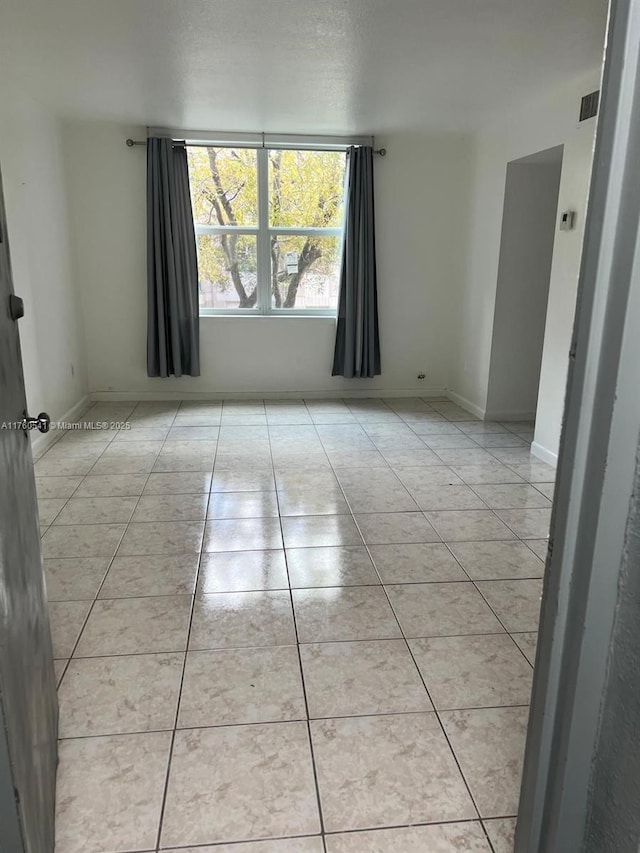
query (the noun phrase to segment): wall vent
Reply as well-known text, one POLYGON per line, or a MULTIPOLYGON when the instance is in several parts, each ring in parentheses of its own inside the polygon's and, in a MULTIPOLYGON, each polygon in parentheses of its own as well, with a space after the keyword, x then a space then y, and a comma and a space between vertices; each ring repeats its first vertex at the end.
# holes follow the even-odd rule
POLYGON ((581 122, 596 116, 598 112, 600 90, 598 90, 584 96, 581 101, 580 115, 579 119, 581 122))

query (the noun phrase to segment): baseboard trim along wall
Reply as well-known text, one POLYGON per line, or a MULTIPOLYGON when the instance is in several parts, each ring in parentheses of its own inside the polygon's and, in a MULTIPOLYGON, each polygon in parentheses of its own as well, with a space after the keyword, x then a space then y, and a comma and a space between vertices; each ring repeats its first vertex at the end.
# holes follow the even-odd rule
MULTIPOLYGON (((30 432, 32 453, 35 462, 45 451, 59 440, 65 434, 66 430, 62 428, 58 429, 52 426, 49 432, 44 434, 34 430, 30 432)), ((85 395, 81 400, 59 418, 52 418, 52 424, 59 424, 70 423, 76 421, 87 411, 91 404, 91 399, 89 395, 85 395)))
POLYGON ((557 466, 558 454, 551 451, 534 441, 531 446, 531 454, 542 461, 543 461, 552 466, 557 466))
POLYGON ((507 422, 512 421, 534 421, 535 419, 536 413, 531 411, 494 411, 488 410, 485 415, 485 419, 488 421, 503 421, 507 422))
POLYGON ((462 396, 453 391, 448 389, 446 395, 448 399, 482 420, 486 420, 486 414, 484 409, 462 396))
POLYGON ((191 401, 262 399, 268 400, 333 399, 393 398, 418 397, 433 400, 444 400, 449 399, 444 388, 428 388, 423 389, 389 390, 391 389, 353 390, 344 389, 306 392, 302 391, 271 391, 255 390, 243 392, 190 392, 179 391, 135 392, 97 391, 90 394, 91 401, 96 402, 174 401, 184 400, 191 401))
POLYGON ((475 404, 471 401, 453 391, 448 389, 446 392, 448 398, 453 402, 472 413, 482 420, 491 421, 530 421, 535 420, 535 411, 499 410, 492 411, 481 407, 475 404))
MULTIPOLYGON (((429 400, 450 400, 482 420, 531 420, 534 416, 527 412, 508 412, 488 413, 459 394, 445 388, 430 388, 421 390, 358 390, 295 392, 260 391, 244 392, 200 392, 194 393, 159 391, 155 392, 93 392, 85 396, 61 417, 52 419, 53 423, 70 423, 79 420, 94 402, 178 401, 183 400, 191 401, 261 399, 297 400, 304 399, 344 399, 420 397, 429 400)), ((65 434, 65 430, 52 428, 49 433, 44 434, 34 431, 30 435, 34 462, 65 434)), ((534 441, 531 446, 532 455, 550 465, 557 466, 558 455, 534 441)))

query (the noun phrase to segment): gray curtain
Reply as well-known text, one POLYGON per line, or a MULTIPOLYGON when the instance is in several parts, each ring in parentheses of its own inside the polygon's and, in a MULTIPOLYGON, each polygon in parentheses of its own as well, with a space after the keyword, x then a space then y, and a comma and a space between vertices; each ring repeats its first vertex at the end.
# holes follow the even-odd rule
POLYGON ((381 373, 378 321, 375 240, 373 172, 373 152, 372 147, 350 147, 348 151, 345 202, 345 227, 336 337, 332 375, 340 375, 346 377, 372 377, 381 373))
POLYGON ((196 243, 191 202, 186 148, 166 138, 149 138, 147 142, 147 266, 148 292, 147 369, 149 377, 199 376, 199 305, 196 243))

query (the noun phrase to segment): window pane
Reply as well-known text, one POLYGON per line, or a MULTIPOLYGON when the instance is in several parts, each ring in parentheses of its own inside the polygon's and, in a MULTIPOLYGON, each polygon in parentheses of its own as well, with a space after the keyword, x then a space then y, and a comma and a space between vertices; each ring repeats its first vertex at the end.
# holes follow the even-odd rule
POLYGON ((258 221, 257 184, 257 158, 255 149, 195 147, 189 146, 187 150, 194 221, 198 224, 219 226, 224 225, 256 226, 258 221))
POLYGON ((271 278, 272 308, 319 309, 333 309, 337 308, 342 241, 340 237, 280 236, 272 235, 270 239, 271 255, 271 278))
POLYGON ((277 227, 342 227, 344 187, 345 153, 339 152, 281 150, 269 150, 269 197, 270 225, 277 227))
POLYGON ((200 307, 224 309, 255 308, 257 293, 257 241, 256 236, 227 234, 199 234, 197 238, 198 244, 198 258, 200 307))

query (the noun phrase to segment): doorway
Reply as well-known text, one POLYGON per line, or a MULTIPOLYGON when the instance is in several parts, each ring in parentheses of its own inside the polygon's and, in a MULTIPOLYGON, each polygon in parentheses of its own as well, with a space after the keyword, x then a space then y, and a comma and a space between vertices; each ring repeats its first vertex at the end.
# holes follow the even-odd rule
POLYGON ((510 162, 507 166, 489 379, 486 416, 487 420, 514 421, 533 421, 536 414, 545 331, 563 153, 562 144, 510 162))

